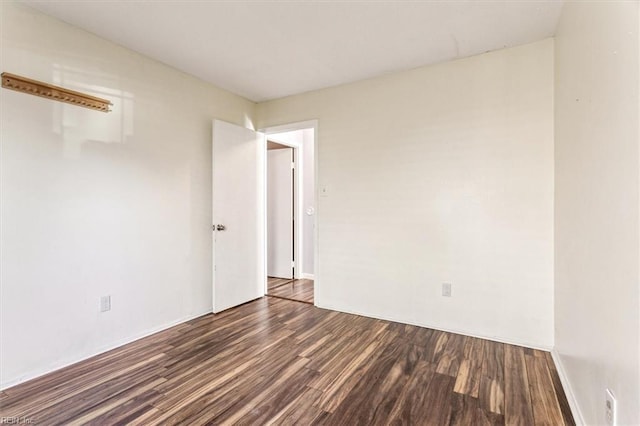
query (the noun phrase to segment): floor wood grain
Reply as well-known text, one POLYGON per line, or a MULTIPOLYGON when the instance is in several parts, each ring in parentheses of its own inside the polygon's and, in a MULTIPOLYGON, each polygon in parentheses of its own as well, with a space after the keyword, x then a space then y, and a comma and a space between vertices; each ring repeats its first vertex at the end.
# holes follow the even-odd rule
POLYGON ((314 304, 314 284, 313 280, 305 279, 287 279, 268 277, 267 290, 267 295, 280 298, 314 304))
POLYGON ((434 330, 319 309, 311 305, 272 297, 266 297, 219 314, 204 316, 39 378, 5 390, 0 395, 0 418, 28 419, 33 424, 51 425, 172 424, 197 425, 217 424, 262 425, 501 425, 574 425, 550 353, 434 330))

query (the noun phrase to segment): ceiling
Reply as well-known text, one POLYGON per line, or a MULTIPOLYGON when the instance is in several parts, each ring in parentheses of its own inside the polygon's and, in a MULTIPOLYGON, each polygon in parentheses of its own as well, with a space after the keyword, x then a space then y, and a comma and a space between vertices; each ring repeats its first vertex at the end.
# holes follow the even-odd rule
POLYGON ((553 36, 563 3, 559 0, 459 1, 181 1, 154 0, 150 1, 39 1, 24 1, 48 14, 257 102, 342 84, 381 75, 531 42, 553 36))

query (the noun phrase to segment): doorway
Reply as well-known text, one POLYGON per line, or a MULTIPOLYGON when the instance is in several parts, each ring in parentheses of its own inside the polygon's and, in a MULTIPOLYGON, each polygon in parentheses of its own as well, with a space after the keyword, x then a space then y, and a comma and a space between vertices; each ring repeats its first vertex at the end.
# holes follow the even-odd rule
POLYGON ((309 122, 266 129, 266 184, 265 227, 266 233, 265 266, 266 272, 265 293, 269 296, 315 304, 317 288, 315 284, 316 238, 315 213, 316 209, 315 190, 315 143, 316 127, 315 122, 309 122))
POLYGON ((295 275, 295 257, 294 252, 295 240, 295 149, 271 140, 267 140, 267 180, 267 206, 266 210, 267 218, 267 276, 271 278, 286 279, 292 280, 295 275))

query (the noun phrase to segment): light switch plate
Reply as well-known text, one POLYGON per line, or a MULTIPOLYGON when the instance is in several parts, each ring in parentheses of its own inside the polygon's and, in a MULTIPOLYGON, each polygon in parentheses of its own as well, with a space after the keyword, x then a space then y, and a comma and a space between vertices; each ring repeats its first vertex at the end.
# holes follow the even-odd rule
POLYGON ((106 312, 110 310, 111 310, 111 297, 112 296, 108 295, 106 296, 102 296, 100 299, 100 312, 106 312))
POLYGON ((452 284, 450 283, 443 283, 442 286, 442 296, 449 297, 453 296, 452 295, 452 284))

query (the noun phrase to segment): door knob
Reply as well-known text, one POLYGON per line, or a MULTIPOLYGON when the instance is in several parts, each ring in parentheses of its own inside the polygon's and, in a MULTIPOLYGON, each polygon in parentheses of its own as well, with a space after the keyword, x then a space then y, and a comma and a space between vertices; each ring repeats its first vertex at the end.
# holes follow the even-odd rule
POLYGON ((216 227, 217 232, 218 231, 222 231, 226 230, 226 229, 225 225, 220 224, 216 225, 216 227))

